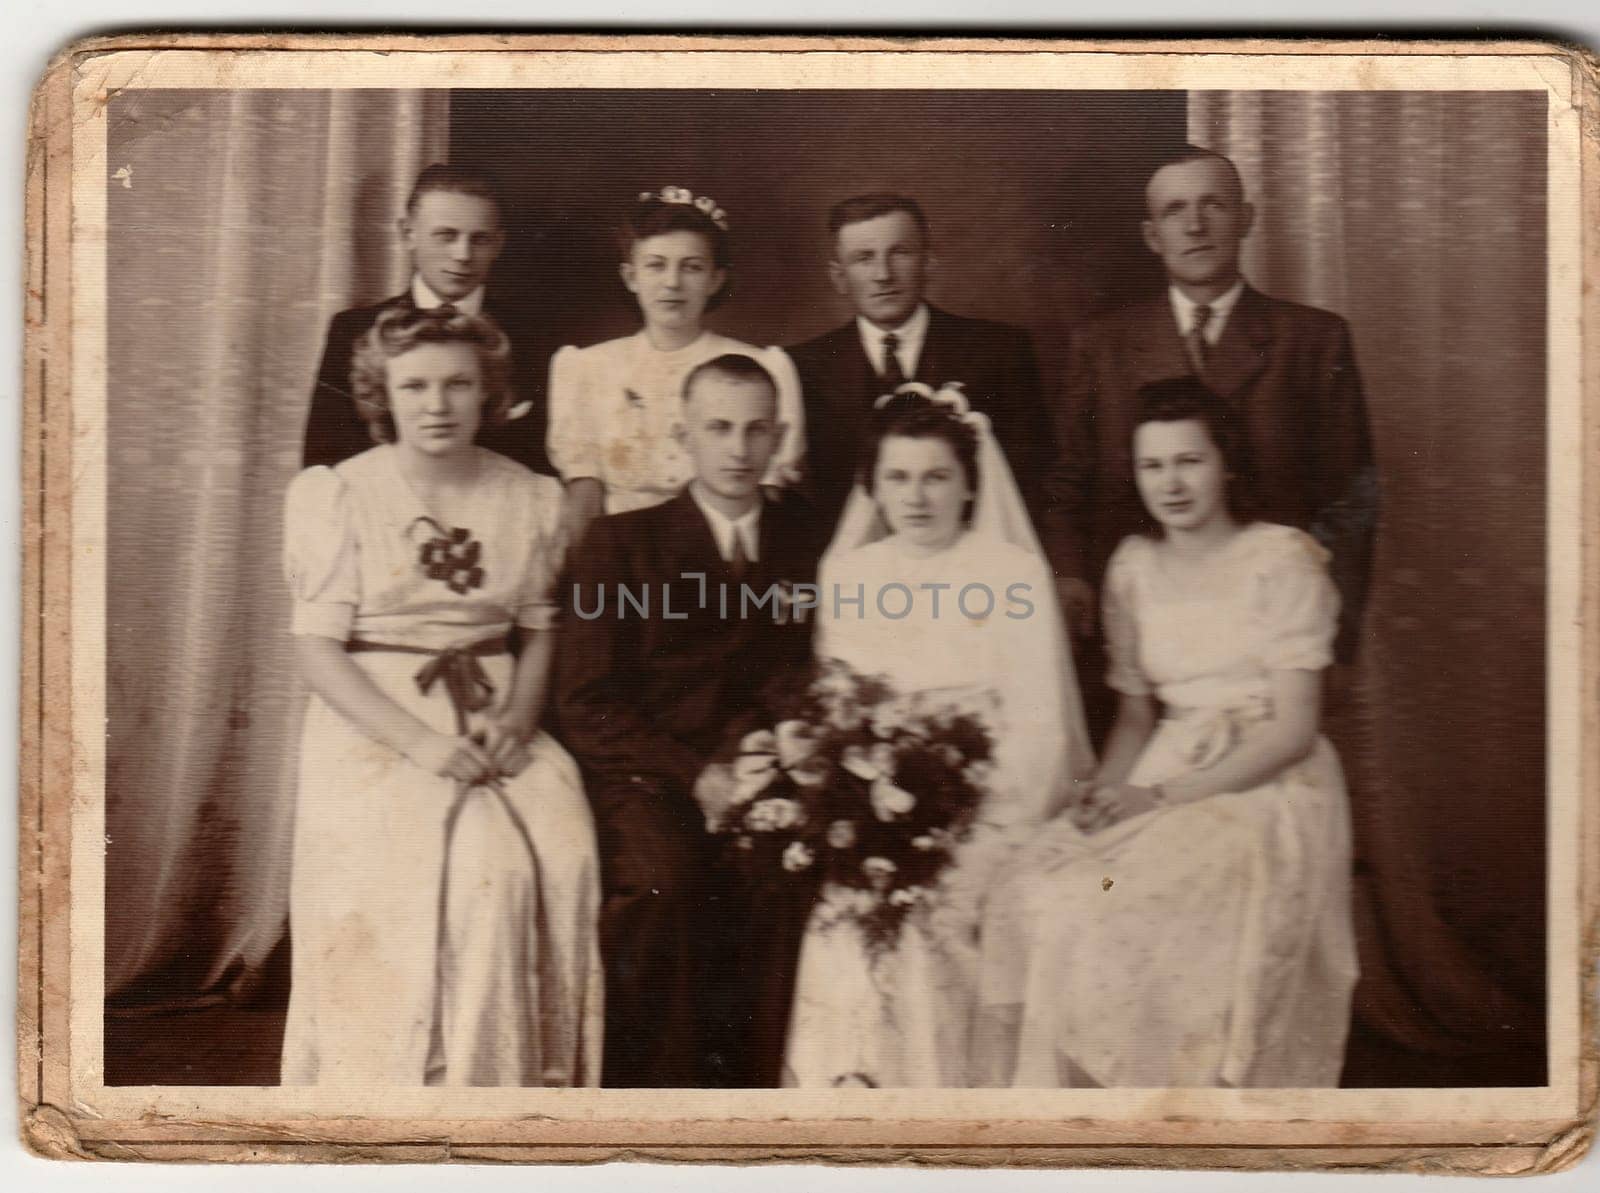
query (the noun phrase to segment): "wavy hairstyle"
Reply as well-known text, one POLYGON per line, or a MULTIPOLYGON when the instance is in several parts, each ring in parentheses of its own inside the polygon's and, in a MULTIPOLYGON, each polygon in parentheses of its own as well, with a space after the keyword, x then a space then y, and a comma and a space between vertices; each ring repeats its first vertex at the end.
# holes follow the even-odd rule
MULTIPOLYGON (((1203 425, 1219 452, 1227 474, 1226 502, 1229 513, 1242 524, 1256 519, 1259 506, 1256 493, 1254 460, 1247 437, 1232 406, 1193 376, 1184 376, 1147 383, 1137 391, 1137 411, 1127 447, 1131 458, 1138 429, 1149 422, 1195 421, 1203 425)), ((1140 516, 1139 532, 1151 537, 1162 537, 1162 525, 1149 513, 1137 488, 1137 464, 1135 460, 1133 472, 1134 502, 1140 516)))
POLYGON ((381 313, 371 329, 356 342, 352 358, 351 383, 355 406, 375 443, 393 443, 397 436, 387 390, 387 362, 424 344, 468 343, 476 350, 481 372, 484 401, 480 429, 504 425, 516 400, 510 385, 510 342, 492 318, 453 311, 396 307, 381 313))

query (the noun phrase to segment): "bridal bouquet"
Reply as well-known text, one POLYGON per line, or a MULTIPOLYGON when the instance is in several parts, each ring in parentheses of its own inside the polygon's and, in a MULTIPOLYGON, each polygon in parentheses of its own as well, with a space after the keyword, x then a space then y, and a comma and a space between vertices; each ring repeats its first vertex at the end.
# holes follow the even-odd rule
POLYGON ((906 915, 930 896, 956 845, 964 838, 986 788, 993 744, 982 719, 981 696, 949 690, 897 695, 880 678, 861 676, 836 659, 819 664, 815 676, 773 728, 746 733, 731 760, 735 788, 721 825, 750 865, 823 880, 835 888, 827 906, 836 917, 855 921, 873 950, 893 948, 906 915))

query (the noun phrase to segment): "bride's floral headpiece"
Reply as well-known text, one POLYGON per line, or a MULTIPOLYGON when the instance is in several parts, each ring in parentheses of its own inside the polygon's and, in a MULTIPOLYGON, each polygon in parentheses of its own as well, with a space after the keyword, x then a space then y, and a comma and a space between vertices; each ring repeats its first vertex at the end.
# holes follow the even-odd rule
POLYGON ((639 202, 657 201, 669 204, 692 206, 704 214, 723 232, 729 232, 729 226, 726 213, 710 196, 695 196, 687 187, 667 186, 656 192, 644 191, 639 193, 639 202))
POLYGON ((880 396, 875 403, 875 409, 881 409, 895 398, 905 396, 917 396, 945 410, 951 417, 976 430, 986 430, 990 424, 987 415, 973 410, 964 389, 964 383, 957 381, 943 383, 937 390, 925 383, 912 381, 903 383, 892 392, 880 396))

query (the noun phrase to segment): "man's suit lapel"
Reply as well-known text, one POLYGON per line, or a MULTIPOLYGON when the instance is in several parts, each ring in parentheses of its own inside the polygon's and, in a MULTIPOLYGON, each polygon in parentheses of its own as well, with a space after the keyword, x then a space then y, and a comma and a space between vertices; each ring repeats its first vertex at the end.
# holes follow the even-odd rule
POLYGON ((948 319, 943 312, 930 305, 928 325, 915 370, 912 376, 914 380, 936 388, 945 383, 964 379, 946 375, 948 364, 950 327, 948 319))
POLYGON ((1247 285, 1235 306, 1216 345, 1211 348, 1207 361, 1204 380, 1215 393, 1230 398, 1253 380, 1265 367, 1273 333, 1262 296, 1247 285))
POLYGON ((881 390, 881 382, 869 359, 854 319, 838 331, 839 340, 835 357, 838 366, 839 394, 842 400, 849 402, 855 408, 857 418, 864 420, 868 415, 861 410, 870 411, 881 390))
POLYGON ((1134 390, 1150 382, 1192 375, 1193 369, 1186 353, 1169 300, 1164 292, 1160 297, 1146 302, 1136 309, 1129 342, 1129 357, 1134 375, 1132 379, 1134 390))
POLYGON ((678 496, 665 503, 664 516, 667 523, 667 538, 675 564, 685 571, 703 571, 710 577, 721 573, 727 569, 708 521, 686 487, 678 496))

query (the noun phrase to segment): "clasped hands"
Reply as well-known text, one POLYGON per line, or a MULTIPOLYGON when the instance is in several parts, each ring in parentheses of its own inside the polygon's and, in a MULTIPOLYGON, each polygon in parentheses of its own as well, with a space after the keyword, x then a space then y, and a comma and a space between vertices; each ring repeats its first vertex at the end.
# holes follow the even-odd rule
POLYGON ((532 761, 532 751, 519 726, 500 709, 480 718, 475 718, 475 727, 468 736, 431 732, 407 752, 411 760, 429 772, 469 786, 495 785, 522 772, 532 761))
POLYGON ((1161 806, 1164 802, 1160 789, 1121 782, 1107 782, 1096 779, 1074 780, 1066 808, 1067 817, 1085 834, 1093 834, 1161 806))

